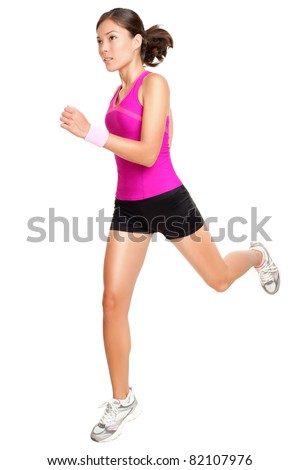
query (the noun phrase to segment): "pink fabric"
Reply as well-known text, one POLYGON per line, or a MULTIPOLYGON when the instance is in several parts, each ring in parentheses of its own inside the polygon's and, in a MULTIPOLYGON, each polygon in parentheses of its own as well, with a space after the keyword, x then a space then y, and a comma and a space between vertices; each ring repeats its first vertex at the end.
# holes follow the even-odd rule
MULTIPOLYGON (((128 161, 115 154, 118 173, 118 180, 116 194, 116 198, 122 200, 140 200, 164 193, 182 185, 181 181, 178 177, 171 162, 169 142, 169 116, 167 116, 162 145, 159 154, 155 163, 152 167, 148 167, 128 161)), ((106 127, 110 133, 126 138, 134 140, 140 140, 141 136, 143 107, 138 100, 138 90, 145 76, 152 72, 144 71, 137 79, 132 86, 128 93, 120 103, 116 104, 117 97, 121 87, 118 88, 111 101, 105 119, 106 127)))
POLYGON ((88 133, 85 138, 85 141, 92 143, 100 147, 103 147, 108 139, 109 133, 107 129, 99 128, 93 125, 91 125, 88 133))

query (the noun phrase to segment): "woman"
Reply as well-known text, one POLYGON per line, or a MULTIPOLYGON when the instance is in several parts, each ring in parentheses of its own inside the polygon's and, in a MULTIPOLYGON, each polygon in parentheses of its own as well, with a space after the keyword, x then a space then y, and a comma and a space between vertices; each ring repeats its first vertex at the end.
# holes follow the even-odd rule
POLYGON ((170 108, 168 83, 161 75, 145 71, 144 65, 155 67, 165 58, 168 48, 173 46, 173 40, 168 32, 156 26, 146 31, 139 16, 132 10, 117 8, 102 14, 96 26, 99 54, 109 72, 119 71, 121 82, 110 103, 106 116, 106 129, 99 129, 89 123, 82 113, 73 107, 67 106, 61 114, 62 127, 73 134, 108 150, 114 153, 118 170, 118 181, 114 211, 107 244, 104 265, 103 320, 104 342, 112 386, 112 399, 105 404, 105 411, 99 422, 92 430, 91 438, 99 442, 109 441, 119 435, 125 422, 135 418, 140 413, 134 393, 129 386, 129 372, 130 335, 128 313, 134 286, 141 268, 153 233, 158 231, 164 234, 185 257, 209 286, 222 293, 237 279, 254 266, 257 270, 261 284, 267 293, 274 294, 278 291, 280 282, 278 270, 265 247, 260 242, 252 242, 249 250, 232 252, 222 259, 204 224, 201 215, 189 193, 175 172, 170 159, 170 148, 172 137, 172 117, 170 108))

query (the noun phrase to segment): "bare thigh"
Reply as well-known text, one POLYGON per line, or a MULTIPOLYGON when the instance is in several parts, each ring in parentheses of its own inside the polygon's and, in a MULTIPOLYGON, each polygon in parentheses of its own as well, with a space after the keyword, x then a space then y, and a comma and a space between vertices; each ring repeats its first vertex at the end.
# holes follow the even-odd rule
POLYGON ((146 254, 152 235, 150 234, 144 234, 130 233, 118 231, 110 231, 107 243, 104 264, 104 302, 123 304, 124 307, 129 307, 130 302, 136 281, 144 261, 146 254))
POLYGON ((222 289, 222 285, 228 286, 228 269, 216 246, 215 242, 213 242, 210 232, 203 226, 193 234, 176 240, 172 240, 173 244, 181 253, 204 280, 209 285, 214 288, 218 288, 222 289))

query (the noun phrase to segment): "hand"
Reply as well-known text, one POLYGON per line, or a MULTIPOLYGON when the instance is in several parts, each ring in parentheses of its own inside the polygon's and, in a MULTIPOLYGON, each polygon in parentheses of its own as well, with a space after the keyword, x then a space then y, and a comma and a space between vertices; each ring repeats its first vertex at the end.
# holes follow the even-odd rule
POLYGON ((67 130, 73 134, 78 137, 85 138, 90 128, 90 124, 82 113, 74 107, 66 106, 63 111, 60 118, 62 122, 61 127, 67 130))

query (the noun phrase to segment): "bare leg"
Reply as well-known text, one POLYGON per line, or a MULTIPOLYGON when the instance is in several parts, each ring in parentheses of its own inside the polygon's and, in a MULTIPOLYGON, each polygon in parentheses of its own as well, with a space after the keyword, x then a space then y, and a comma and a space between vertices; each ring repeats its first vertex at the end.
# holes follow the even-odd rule
POLYGON ((142 234, 113 231, 109 233, 109 239, 107 243, 104 265, 103 321, 103 331, 105 348, 113 391, 113 397, 119 399, 125 399, 129 390, 129 355, 131 347, 130 333, 128 319, 128 313, 135 284, 139 273, 144 261, 151 237, 151 234, 142 234))
POLYGON ((262 254, 256 250, 235 251, 222 258, 215 244, 211 239, 211 235, 207 229, 202 227, 192 236, 187 236, 176 240, 172 240, 173 245, 179 250, 204 280, 207 284, 219 292, 223 292, 238 278, 247 272, 251 267, 259 265, 262 260, 262 254))

